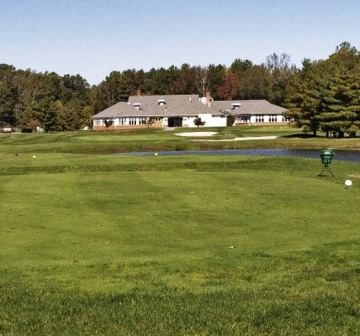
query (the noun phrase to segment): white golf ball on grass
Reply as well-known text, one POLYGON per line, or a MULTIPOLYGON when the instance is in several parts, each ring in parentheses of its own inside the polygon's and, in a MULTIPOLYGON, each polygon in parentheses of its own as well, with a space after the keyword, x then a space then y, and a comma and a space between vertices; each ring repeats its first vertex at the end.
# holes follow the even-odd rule
POLYGON ((352 185, 352 181, 348 179, 347 180, 346 179, 344 183, 346 188, 350 188, 352 185))

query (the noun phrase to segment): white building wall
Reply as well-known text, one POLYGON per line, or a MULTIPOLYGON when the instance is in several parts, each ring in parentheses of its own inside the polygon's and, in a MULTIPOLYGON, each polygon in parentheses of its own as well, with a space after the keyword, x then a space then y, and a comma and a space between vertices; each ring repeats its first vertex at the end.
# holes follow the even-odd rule
POLYGON ((222 116, 214 116, 210 114, 201 114, 198 116, 202 119, 201 120, 206 122, 205 127, 226 127, 227 121, 226 116, 220 117, 222 116))
POLYGON ((183 117, 183 127, 196 127, 194 123, 194 121, 196 117, 183 117))
MULTIPOLYGON (((199 114, 198 117, 200 117, 203 122, 205 122, 205 125, 201 127, 226 127, 226 117, 214 116, 211 114, 199 114)), ((183 127, 187 127, 192 128, 198 127, 194 124, 194 120, 197 118, 195 117, 184 117, 183 120, 183 127)))
POLYGON ((94 127, 99 126, 97 127, 101 126, 104 126, 104 123, 102 119, 93 119, 93 125, 94 127))
MULTIPOLYGON (((227 117, 214 116, 211 114, 200 114, 198 115, 205 124, 205 125, 201 127, 227 127, 227 117)), ((113 126, 117 127, 126 126, 140 125, 140 119, 144 119, 138 117, 131 117, 132 121, 136 120, 136 124, 132 123, 132 125, 130 125, 130 117, 125 117, 123 118, 113 118, 113 126)), ((279 115, 262 115, 263 119, 263 123, 272 123, 276 122, 281 123, 283 122, 283 117, 280 113, 279 115), (275 121, 271 121, 273 117, 275 117, 275 121)), ((183 127, 196 128, 197 126, 193 123, 197 116, 192 116, 190 117, 183 117, 183 127)), ((105 126, 104 119, 93 119, 93 126, 101 127, 105 126)), ((257 124, 260 123, 256 121, 257 117, 256 115, 250 115, 250 124, 257 124)), ((168 117, 162 117, 161 123, 163 127, 167 127, 168 123, 168 117)), ((247 122, 241 121, 239 116, 236 120, 236 124, 243 123, 247 124, 247 122)), ((145 117, 146 121, 149 117, 145 117)), ((147 124, 143 124, 144 126, 147 124)))
MULTIPOLYGON (((280 113, 280 115, 262 115, 262 116, 264 119, 263 123, 270 123, 279 122, 279 123, 283 122, 283 117, 280 113), (271 121, 271 118, 274 118, 275 116, 275 120, 273 121, 271 121)), ((255 115, 251 115, 250 118, 250 123, 253 124, 259 123, 259 122, 255 120, 257 120, 257 116, 255 115)))

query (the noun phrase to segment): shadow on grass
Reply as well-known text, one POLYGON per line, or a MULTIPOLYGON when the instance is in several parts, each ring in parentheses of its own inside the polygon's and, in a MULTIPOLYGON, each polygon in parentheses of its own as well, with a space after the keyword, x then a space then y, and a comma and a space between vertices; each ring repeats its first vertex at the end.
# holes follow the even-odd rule
POLYGON ((295 133, 296 134, 291 134, 282 136, 282 138, 294 138, 305 139, 310 138, 319 139, 326 138, 323 136, 313 136, 312 134, 302 133, 297 134, 295 133))

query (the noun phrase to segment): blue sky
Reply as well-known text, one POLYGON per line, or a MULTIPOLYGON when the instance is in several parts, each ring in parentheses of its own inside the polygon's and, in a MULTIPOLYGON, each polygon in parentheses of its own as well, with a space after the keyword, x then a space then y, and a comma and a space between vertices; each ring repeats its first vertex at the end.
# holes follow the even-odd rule
POLYGON ((0 0, 0 63, 12 64, 18 68, 29 68, 39 71, 54 71, 60 74, 81 74, 92 84, 97 84, 113 70, 123 70, 132 68, 148 70, 152 67, 167 67, 173 64, 179 66, 184 62, 194 65, 222 64, 229 65, 236 58, 249 59, 256 63, 263 63, 268 54, 285 52, 290 54, 293 62, 299 66, 304 58, 318 59, 327 57, 340 42, 347 41, 360 50, 360 1, 352 0, 339 1, 335 0, 254 0, 250 1, 236 0, 184 0, 180 1, 148 0, 0 0))

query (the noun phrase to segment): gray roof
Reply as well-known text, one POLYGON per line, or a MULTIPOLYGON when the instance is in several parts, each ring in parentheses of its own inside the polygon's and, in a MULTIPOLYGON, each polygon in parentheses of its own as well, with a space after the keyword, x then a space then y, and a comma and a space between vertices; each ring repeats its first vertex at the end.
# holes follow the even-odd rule
POLYGON ((128 102, 120 102, 93 116, 93 119, 98 119, 124 117, 147 117, 151 116, 158 117, 185 116, 195 116, 202 114, 223 115, 224 113, 239 114, 281 114, 287 110, 281 107, 272 104, 265 100, 250 100, 228 101, 211 101, 209 105, 202 104, 199 100, 199 95, 165 95, 143 96, 130 96, 128 102), (240 107, 236 109, 232 109, 233 103, 240 103, 240 107), (159 105, 159 101, 166 101, 164 106, 159 105), (136 108, 133 104, 141 104, 140 108, 136 108))
POLYGON ((191 95, 171 95, 139 96, 129 96, 129 101, 130 105, 140 103, 141 105, 141 109, 145 112, 151 115, 156 116, 196 116, 204 113, 220 115, 223 114, 222 112, 215 110, 210 106, 205 105, 200 102, 198 95, 193 94, 191 95), (165 105, 160 107, 159 101, 165 101, 165 105))
POLYGON ((239 115, 251 115, 274 114, 282 114, 288 111, 288 110, 282 107, 275 105, 271 103, 266 100, 238 100, 234 101, 215 101, 211 102, 212 106, 216 109, 224 112, 228 112, 232 114, 239 115), (240 107, 233 109, 233 104, 240 104, 240 107))
POLYGON ((136 109, 131 105, 125 102, 120 102, 114 105, 113 105, 99 113, 93 116, 93 119, 112 118, 114 118, 126 116, 133 116, 131 115, 137 116, 141 116, 140 112, 144 111, 139 111, 136 109), (136 112, 139 112, 137 115, 136 112))

